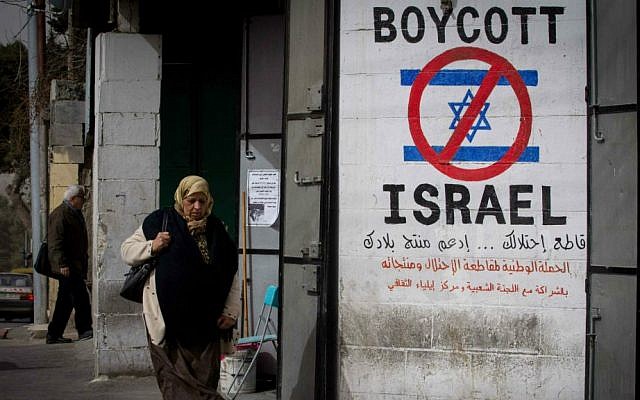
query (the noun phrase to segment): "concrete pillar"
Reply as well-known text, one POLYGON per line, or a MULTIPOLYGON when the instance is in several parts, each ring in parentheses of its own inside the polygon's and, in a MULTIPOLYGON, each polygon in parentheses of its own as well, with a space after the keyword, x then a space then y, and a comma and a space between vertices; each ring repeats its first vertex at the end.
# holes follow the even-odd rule
POLYGON ((93 301, 95 310, 94 329, 96 340, 96 375, 144 375, 152 372, 148 352, 141 305, 126 301, 118 295, 128 267, 120 259, 120 245, 141 223, 146 215, 158 207, 160 125, 159 120, 161 72, 161 37, 156 35, 144 35, 128 33, 104 33, 96 37, 95 126, 95 142, 93 158, 93 220, 94 234, 92 246, 94 273, 93 301))

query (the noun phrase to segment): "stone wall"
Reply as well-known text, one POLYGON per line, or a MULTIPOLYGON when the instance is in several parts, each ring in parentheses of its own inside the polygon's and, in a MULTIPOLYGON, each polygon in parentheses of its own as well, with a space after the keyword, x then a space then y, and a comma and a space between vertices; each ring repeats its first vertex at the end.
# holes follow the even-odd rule
POLYGON ((96 375, 142 375, 151 373, 151 366, 140 305, 121 299, 119 292, 127 267, 120 259, 120 244, 139 226, 146 215, 158 206, 160 124, 159 119, 161 71, 161 36, 119 33, 105 33, 96 38, 95 107, 95 144, 93 158, 94 211, 93 216, 94 235, 92 244, 93 250, 94 278, 93 301, 95 307, 96 375))

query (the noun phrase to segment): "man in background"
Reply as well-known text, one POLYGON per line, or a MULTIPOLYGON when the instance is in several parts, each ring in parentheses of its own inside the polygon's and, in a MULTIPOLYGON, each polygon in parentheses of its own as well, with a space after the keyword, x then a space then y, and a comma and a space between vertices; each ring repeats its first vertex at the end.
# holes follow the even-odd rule
POLYGON ((86 224, 81 210, 85 200, 85 189, 79 185, 70 185, 64 195, 64 201, 49 216, 47 240, 48 240, 48 254, 52 269, 60 274, 58 293, 54 311, 48 329, 46 344, 68 343, 73 340, 62 337, 73 309, 75 309, 75 326, 78 332, 78 340, 86 340, 93 337, 91 309, 89 294, 86 283, 88 267, 88 238, 86 224))

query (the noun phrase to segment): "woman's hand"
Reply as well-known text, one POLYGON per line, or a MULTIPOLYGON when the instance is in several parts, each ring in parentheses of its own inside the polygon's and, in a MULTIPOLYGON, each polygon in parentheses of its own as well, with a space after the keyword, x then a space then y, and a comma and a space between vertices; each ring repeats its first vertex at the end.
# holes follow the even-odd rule
POLYGON ((218 318, 217 323, 217 325, 219 329, 224 330, 228 329, 234 326, 236 322, 236 320, 230 317, 223 315, 222 315, 218 318))
POLYGON ((152 242, 152 246, 151 251, 153 255, 154 255, 158 254, 161 250, 165 248, 169 245, 171 240, 169 232, 159 232, 156 237, 152 242))

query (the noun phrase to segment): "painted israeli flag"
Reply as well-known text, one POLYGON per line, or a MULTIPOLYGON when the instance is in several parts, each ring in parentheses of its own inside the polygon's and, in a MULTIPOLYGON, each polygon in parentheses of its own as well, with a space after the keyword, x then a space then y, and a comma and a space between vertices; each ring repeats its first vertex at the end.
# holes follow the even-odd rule
MULTIPOLYGON (((435 74, 428 84, 432 86, 480 86, 487 73, 487 70, 475 69, 443 69, 435 74)), ((509 149, 509 146, 461 146, 451 161, 464 162, 494 162, 500 160, 509 149)), ((485 103, 478 122, 472 127, 473 131, 466 137, 471 143, 477 131, 491 129, 486 114, 490 103, 485 103)), ((450 129, 454 129, 470 96, 466 94, 462 102, 450 102, 449 106, 454 114, 450 129)), ((516 162, 529 162, 534 163, 539 162, 539 147, 533 146, 526 148, 516 162)), ((401 69, 400 74, 400 80, 401 86, 411 86, 420 72, 420 69, 401 69)), ((423 157, 415 146, 404 146, 404 162, 424 162, 423 157)), ((534 70, 518 70, 525 86, 538 86, 538 72, 534 70)), ((497 86, 510 86, 509 82, 504 76, 498 80, 497 86)), ((432 146, 435 152, 440 153, 444 146, 432 146)))

